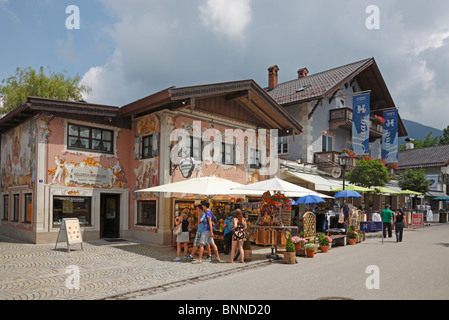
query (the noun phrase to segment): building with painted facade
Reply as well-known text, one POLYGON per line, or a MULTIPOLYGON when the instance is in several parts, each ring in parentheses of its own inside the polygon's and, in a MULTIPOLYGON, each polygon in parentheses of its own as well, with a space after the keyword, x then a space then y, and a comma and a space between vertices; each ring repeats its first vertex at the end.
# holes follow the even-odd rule
POLYGON ((270 173, 259 163, 262 149, 271 152, 267 142, 258 139, 260 129, 276 129, 279 136, 300 135, 302 126, 253 80, 232 82, 180 88, 172 87, 121 107, 29 97, 25 103, 0 119, 1 150, 0 234, 34 243, 54 243, 63 218, 78 218, 82 226, 83 239, 87 241, 106 237, 136 239, 152 243, 167 244, 171 242, 171 232, 175 211, 179 209, 176 200, 180 195, 166 197, 162 194, 135 192, 142 189, 185 179, 172 155, 179 141, 171 134, 178 129, 189 136, 184 147, 194 161, 190 176, 197 177, 213 175, 245 184, 267 178, 270 173), (216 161, 207 161, 206 152, 216 161), (222 138, 221 149, 217 145, 218 138, 222 138), (214 148, 205 148, 214 141, 214 148))

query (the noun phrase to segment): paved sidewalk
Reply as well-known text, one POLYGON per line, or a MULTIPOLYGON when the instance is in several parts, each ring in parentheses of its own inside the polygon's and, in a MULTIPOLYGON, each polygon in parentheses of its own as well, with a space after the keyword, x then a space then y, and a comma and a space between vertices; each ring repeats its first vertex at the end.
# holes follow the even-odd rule
MULTIPOLYGON (((143 290, 163 288, 220 276, 249 268, 256 268, 268 263, 265 255, 270 252, 269 248, 263 248, 253 252, 253 261, 245 264, 236 263, 232 264, 205 260, 202 264, 193 264, 189 262, 172 262, 176 254, 171 247, 145 244, 130 241, 110 242, 104 240, 85 242, 83 252, 80 245, 72 245, 69 254, 64 243, 59 243, 55 251, 55 244, 42 245, 26 244, 0 235, 0 300, 95 300, 109 298, 121 298, 126 299, 126 294, 143 290), (71 281, 70 265, 79 268, 79 289, 69 289, 75 282, 71 281)), ((221 254, 221 258, 224 262, 229 260, 231 256, 221 254)))
MULTIPOLYGON (((39 245, 23 243, 0 235, 0 300, 89 300, 112 299, 132 299, 139 295, 149 296, 172 289, 237 273, 240 274, 246 270, 268 267, 271 263, 266 258, 267 254, 271 253, 271 247, 261 247, 253 246, 252 262, 244 264, 237 263, 231 264, 205 260, 202 264, 193 264, 189 262, 172 262, 176 254, 171 247, 146 244, 131 241, 109 242, 104 240, 85 242, 83 252, 80 245, 73 245, 69 254, 64 243, 60 243, 55 251, 55 244, 39 245), (72 285, 70 269, 71 265, 79 268, 79 289, 69 289, 66 282, 72 285)), ((368 238, 381 238, 380 233, 368 234, 368 238)), ((228 261, 231 256, 222 254, 220 256, 223 261, 228 261)), ((337 250, 345 250, 344 246, 337 250)))

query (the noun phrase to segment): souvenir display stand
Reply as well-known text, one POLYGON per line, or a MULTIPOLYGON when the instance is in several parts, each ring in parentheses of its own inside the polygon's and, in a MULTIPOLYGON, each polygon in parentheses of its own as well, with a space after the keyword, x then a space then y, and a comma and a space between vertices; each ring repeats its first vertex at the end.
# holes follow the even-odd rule
POLYGON ((298 233, 298 226, 285 226, 284 222, 291 223, 291 218, 290 207, 287 207, 285 200, 286 199, 281 193, 276 193, 272 197, 269 192, 268 192, 263 195, 263 204, 260 209, 260 214, 255 224, 247 227, 251 230, 248 236, 250 240, 255 233, 255 244, 271 245, 271 255, 268 255, 267 258, 275 260, 279 259, 278 253, 277 249, 278 245, 285 245, 288 237, 287 230, 295 229, 298 233))

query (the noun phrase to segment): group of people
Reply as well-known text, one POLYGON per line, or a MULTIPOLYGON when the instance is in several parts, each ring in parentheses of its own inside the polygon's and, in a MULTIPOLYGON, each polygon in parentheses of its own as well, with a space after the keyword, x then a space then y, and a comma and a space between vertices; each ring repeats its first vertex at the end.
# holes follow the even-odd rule
MULTIPOLYGON (((181 261, 181 244, 184 248, 184 259, 190 260, 194 263, 202 263, 205 247, 208 254, 206 259, 211 259, 211 246, 216 256, 216 261, 221 262, 217 246, 214 241, 214 235, 213 214, 210 208, 210 204, 206 199, 199 204, 195 206, 198 219, 197 231, 194 239, 192 252, 188 255, 189 230, 191 230, 191 222, 186 213, 175 219, 176 227, 182 222, 182 233, 177 236, 177 256, 173 261, 177 262, 181 261), (193 261, 197 251, 198 251, 198 260, 193 261)), ((228 254, 230 249, 231 258, 230 263, 233 263, 235 251, 237 246, 239 251, 242 263, 244 263, 244 256, 243 243, 246 239, 246 234, 247 224, 240 209, 236 209, 234 213, 229 213, 225 221, 224 240, 225 246, 224 254, 228 254)))
POLYGON ((402 242, 403 237, 403 233, 404 227, 407 227, 407 222, 405 214, 403 210, 401 209, 396 210, 394 214, 391 210, 391 205, 387 204, 385 209, 381 211, 380 217, 383 227, 383 236, 385 239, 388 231, 388 237, 391 238, 392 236, 392 227, 394 222, 394 226, 396 237, 396 242, 402 242))

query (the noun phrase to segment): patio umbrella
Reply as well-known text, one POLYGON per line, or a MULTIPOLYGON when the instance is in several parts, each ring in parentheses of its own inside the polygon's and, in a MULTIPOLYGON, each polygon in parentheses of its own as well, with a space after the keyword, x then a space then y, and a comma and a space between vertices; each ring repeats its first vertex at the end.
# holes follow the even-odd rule
POLYGON ((309 204, 313 203, 326 202, 320 196, 314 195, 307 195, 298 199, 295 203, 295 205, 300 204, 309 204))
POLYGON ((332 197, 318 193, 314 191, 283 180, 276 177, 266 180, 251 184, 245 185, 241 187, 231 188, 231 193, 234 191, 242 192, 247 191, 264 191, 262 192, 271 191, 278 191, 284 194, 289 197, 301 197, 307 195, 317 195, 323 198, 332 198, 332 197))
POLYGON ((387 194, 400 194, 400 192, 391 190, 387 188, 383 187, 375 187, 374 190, 376 193, 387 194))
MULTIPOLYGON (((345 190, 350 190, 360 192, 374 192, 374 190, 372 189, 367 188, 359 186, 353 185, 347 185, 349 186, 345 186, 345 190)), ((335 192, 343 191, 343 188, 339 188, 331 191, 335 192)))
POLYGON ((344 190, 339 192, 335 195, 333 196, 336 198, 358 198, 363 196, 358 193, 358 192, 351 190, 344 190))
POLYGON ((449 201, 449 196, 442 196, 434 198, 431 200, 436 201, 449 201))
POLYGON ((410 195, 422 195, 422 193, 410 190, 403 190, 399 192, 399 194, 410 195))
MULTIPOLYGON (((244 185, 228 180, 212 176, 213 177, 207 177, 195 178, 178 182, 172 183, 167 184, 141 190, 137 190, 137 192, 163 192, 205 195, 208 196, 220 195, 241 194, 236 191, 235 193, 231 192, 231 188, 236 188, 243 187, 244 185)), ((246 194, 262 194, 261 192, 257 193, 252 193, 250 192, 246 194)))

